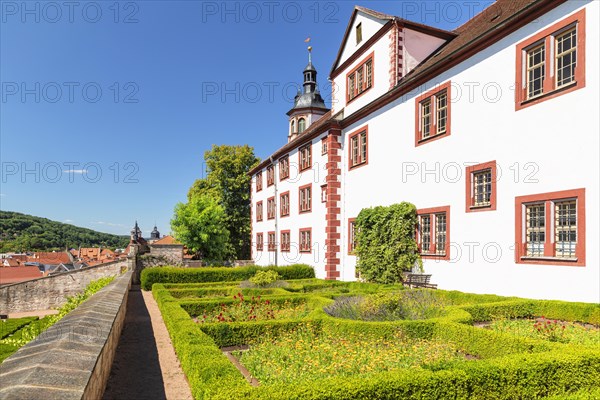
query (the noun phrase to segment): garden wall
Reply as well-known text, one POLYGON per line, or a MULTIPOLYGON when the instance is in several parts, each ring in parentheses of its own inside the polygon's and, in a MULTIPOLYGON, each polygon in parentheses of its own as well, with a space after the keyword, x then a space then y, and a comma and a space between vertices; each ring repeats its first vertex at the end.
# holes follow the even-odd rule
POLYGON ((7 285, 0 287, 0 314, 7 314, 50 309, 60 306, 66 302, 67 296, 72 296, 84 290, 89 283, 100 278, 119 274, 124 270, 132 267, 133 260, 120 260, 95 266, 23 282, 7 285))
POLYGON ((130 287, 133 271, 130 270, 105 287, 35 339, 20 349, 0 365, 0 399, 98 399, 102 398, 124 322, 126 312, 128 291, 130 287))

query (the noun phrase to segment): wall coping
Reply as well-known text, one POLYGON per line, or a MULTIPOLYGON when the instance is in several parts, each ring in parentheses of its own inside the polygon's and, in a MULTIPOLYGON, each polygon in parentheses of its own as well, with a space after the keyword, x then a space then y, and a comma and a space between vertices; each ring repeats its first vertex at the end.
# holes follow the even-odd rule
POLYGON ((124 320, 128 293, 131 283, 133 271, 127 271, 33 340, 8 358, 0 366, 0 399, 76 399, 101 397, 107 381, 124 320))

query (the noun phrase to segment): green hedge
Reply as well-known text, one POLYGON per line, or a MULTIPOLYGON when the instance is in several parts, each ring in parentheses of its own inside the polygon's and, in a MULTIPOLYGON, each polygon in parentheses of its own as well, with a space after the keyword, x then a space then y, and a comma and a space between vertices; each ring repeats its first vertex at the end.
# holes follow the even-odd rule
POLYGON ((38 319, 38 317, 26 317, 22 318, 17 318, 4 320, 0 321, 0 339, 3 339, 7 337, 23 327, 38 319))
POLYGON ((213 282, 238 281, 246 280, 253 276, 257 271, 275 270, 283 280, 313 278, 315 277, 314 268, 305 264, 296 264, 291 266, 277 267, 273 266, 267 267, 252 266, 240 267, 217 267, 195 268, 179 268, 169 267, 147 268, 142 271, 141 278, 141 287, 145 290, 151 290, 153 283, 190 283, 213 282))
MULTIPOLYGON (((189 314, 225 301, 216 299, 181 300, 174 297, 186 291, 185 285, 155 284, 153 290, 182 366, 196 399, 341 399, 528 399, 554 395, 557 400, 594 398, 581 396, 594 388, 600 377, 600 351, 582 346, 562 344, 516 336, 472 326, 472 321, 487 321, 496 317, 504 318, 527 317, 542 315, 552 318, 593 323, 598 319, 598 306, 594 304, 528 300, 486 295, 463 294, 456 292, 434 291, 437 295, 454 305, 446 307, 446 314, 442 317, 418 321, 365 322, 332 318, 322 308, 333 301, 329 297, 336 296, 349 285, 304 280, 307 294, 266 295, 274 301, 307 301, 313 311, 302 319, 231 323, 195 324, 189 314), (411 338, 440 339, 457 344, 461 351, 475 357, 472 361, 453 362, 434 367, 409 369, 352 377, 329 377, 309 382, 251 387, 218 347, 246 343, 251 339, 267 334, 275 336, 308 324, 314 331, 332 333, 341 337, 351 332, 390 337, 400 330, 411 338), (316 293, 311 290, 331 289, 331 292, 316 293)), ((188 285, 192 291, 205 290, 207 294, 230 287, 188 285)), ((368 290, 397 290, 398 286, 386 288, 382 285, 368 290)), ((295 289, 305 285, 299 281, 290 283, 295 289)))

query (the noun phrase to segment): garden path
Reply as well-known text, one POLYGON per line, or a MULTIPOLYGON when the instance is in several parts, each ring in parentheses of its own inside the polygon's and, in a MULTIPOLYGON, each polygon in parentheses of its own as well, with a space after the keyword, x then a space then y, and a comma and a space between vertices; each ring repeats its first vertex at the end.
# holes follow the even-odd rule
POLYGON ((160 312, 151 292, 141 292, 139 285, 133 285, 129 293, 127 311, 123 329, 104 396, 105 400, 120 399, 145 399, 192 400, 192 396, 189 386, 176 355, 160 312))

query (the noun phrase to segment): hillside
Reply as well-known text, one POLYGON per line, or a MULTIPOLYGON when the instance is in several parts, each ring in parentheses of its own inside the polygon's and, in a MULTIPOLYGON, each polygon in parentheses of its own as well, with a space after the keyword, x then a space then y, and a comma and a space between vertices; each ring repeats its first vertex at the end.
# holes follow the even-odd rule
POLYGON ((129 240, 128 237, 99 232, 92 230, 43 218, 15 212, 0 211, 0 252, 12 252, 29 250, 36 251, 64 250, 65 248, 90 247, 99 246, 113 248, 125 248, 129 240))

